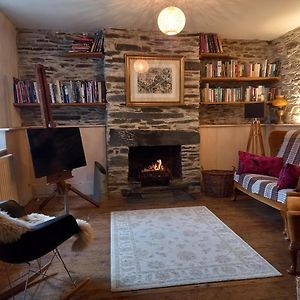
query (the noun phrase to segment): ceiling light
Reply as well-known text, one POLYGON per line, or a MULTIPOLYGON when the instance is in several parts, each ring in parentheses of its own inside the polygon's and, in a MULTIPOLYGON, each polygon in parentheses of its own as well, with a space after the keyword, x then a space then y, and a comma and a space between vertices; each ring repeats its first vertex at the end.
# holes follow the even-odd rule
POLYGON ((147 61, 143 59, 137 59, 134 63, 133 67, 136 72, 139 73, 146 73, 149 69, 149 65, 147 61))
POLYGON ((182 10, 176 7, 172 6, 171 6, 162 10, 159 15, 157 20, 159 29, 165 34, 168 35, 175 35, 182 31, 185 25, 185 20, 186 22, 185 16, 182 10))

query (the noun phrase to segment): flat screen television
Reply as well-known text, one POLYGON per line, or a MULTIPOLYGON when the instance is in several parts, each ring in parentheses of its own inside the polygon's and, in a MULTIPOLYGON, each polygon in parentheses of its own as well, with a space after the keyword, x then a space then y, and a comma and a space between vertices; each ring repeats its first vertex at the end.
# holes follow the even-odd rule
POLYGON ((67 128, 53 128, 31 129, 27 129, 27 133, 30 149, 35 175, 38 178, 45 176, 60 174, 64 171, 70 171, 76 168, 81 167, 86 165, 85 155, 81 138, 79 127, 69 127, 67 128))

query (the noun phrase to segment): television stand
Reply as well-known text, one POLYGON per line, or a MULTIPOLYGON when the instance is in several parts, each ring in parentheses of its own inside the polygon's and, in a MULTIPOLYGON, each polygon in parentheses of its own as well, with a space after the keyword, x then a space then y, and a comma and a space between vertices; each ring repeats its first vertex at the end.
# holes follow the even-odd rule
POLYGON ((95 202, 92 198, 86 195, 65 181, 66 180, 72 178, 73 176, 71 171, 62 172, 64 173, 48 176, 47 177, 47 183, 51 183, 51 184, 55 183, 57 187, 56 191, 42 202, 38 208, 43 209, 47 204, 51 200, 58 195, 63 195, 64 199, 64 212, 69 215, 69 206, 68 195, 69 191, 72 191, 85 200, 98 207, 99 207, 99 204, 95 202))

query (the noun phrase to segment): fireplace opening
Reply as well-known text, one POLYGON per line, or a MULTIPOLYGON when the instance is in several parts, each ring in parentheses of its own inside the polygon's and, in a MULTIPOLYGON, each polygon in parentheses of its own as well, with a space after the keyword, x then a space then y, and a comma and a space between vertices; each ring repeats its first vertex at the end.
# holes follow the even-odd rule
POLYGON ((170 180, 182 178, 181 155, 181 145, 173 145, 171 146, 145 146, 129 147, 129 153, 128 157, 129 165, 128 181, 140 181, 142 186, 161 185, 169 185, 170 180))

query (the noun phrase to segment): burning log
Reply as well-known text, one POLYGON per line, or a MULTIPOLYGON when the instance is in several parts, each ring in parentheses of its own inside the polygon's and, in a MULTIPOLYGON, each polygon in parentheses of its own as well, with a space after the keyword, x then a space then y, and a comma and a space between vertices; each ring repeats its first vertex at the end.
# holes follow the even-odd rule
POLYGON ((143 186, 164 185, 168 185, 170 180, 169 172, 167 171, 163 165, 161 160, 157 160, 156 163, 153 164, 145 168, 141 171, 141 185, 143 186))

